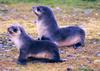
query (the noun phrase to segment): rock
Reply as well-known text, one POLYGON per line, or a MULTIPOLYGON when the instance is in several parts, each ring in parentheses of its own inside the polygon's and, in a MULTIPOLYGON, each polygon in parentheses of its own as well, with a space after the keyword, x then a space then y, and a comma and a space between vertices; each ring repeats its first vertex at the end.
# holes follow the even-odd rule
POLYGON ((5 50, 6 52, 10 52, 12 50, 8 49, 10 50, 5 50))
POLYGON ((67 54, 67 59, 75 59, 77 57, 73 54, 69 54, 68 56, 67 54))
POLYGON ((1 16, 7 14, 9 10, 7 5, 3 4, 0 4, 0 14, 1 16))
POLYGON ((5 49, 9 49, 13 47, 14 44, 10 41, 6 33, 4 34, 0 34, 0 49, 1 47, 5 49))
POLYGON ((60 55, 61 54, 64 54, 66 52, 62 50, 59 50, 60 55))
POLYGON ((0 48, 4 47, 3 46, 3 44, 0 44, 0 48))
POLYGON ((68 57, 75 57, 75 55, 73 55, 69 54, 69 55, 66 56, 68 57))
POLYGON ((8 6, 4 4, 0 4, 0 10, 5 11, 3 10, 8 10, 8 6))
POLYGON ((99 52, 95 54, 97 55, 96 56, 100 57, 100 52, 99 52))
POLYGON ((92 39, 91 38, 91 43, 96 44, 100 44, 100 40, 98 39, 94 39, 96 38, 92 39))
POLYGON ((86 16, 89 16, 93 11, 93 9, 84 9, 84 11, 83 11, 86 16))
POLYGON ((67 71, 73 71, 72 68, 67 68, 67 71))
POLYGON ((71 65, 69 66, 68 66, 66 71, 73 71, 73 66, 71 65))
POLYGON ((93 63, 100 63, 100 60, 99 59, 97 59, 93 61, 95 62, 93 63))

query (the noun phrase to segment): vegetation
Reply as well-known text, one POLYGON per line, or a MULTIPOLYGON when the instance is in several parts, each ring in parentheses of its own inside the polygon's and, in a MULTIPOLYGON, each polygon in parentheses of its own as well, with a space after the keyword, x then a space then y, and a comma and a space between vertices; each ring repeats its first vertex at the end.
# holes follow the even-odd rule
POLYGON ((53 6, 60 5, 67 6, 76 7, 74 6, 78 7, 81 7, 85 8, 86 7, 93 8, 97 7, 95 8, 99 8, 100 4, 100 0, 0 0, 0 3, 8 4, 19 3, 33 3, 47 5, 53 6))

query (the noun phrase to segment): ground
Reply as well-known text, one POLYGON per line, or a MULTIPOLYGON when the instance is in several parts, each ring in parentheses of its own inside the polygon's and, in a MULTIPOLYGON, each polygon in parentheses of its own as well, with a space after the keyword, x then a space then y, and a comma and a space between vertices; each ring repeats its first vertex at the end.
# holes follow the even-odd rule
POLYGON ((16 64, 16 63, 18 56, 19 52, 16 48, 15 46, 10 46, 10 44, 13 44, 8 41, 6 33, 7 33, 7 27, 11 25, 11 24, 15 24, 18 23, 22 25, 28 33, 30 35, 34 38, 38 37, 37 36, 36 27, 34 22, 36 18, 35 14, 33 13, 31 7, 32 9, 33 4, 13 4, 9 5, 0 5, 0 71, 100 71, 100 9, 92 9, 88 8, 84 9, 78 8, 68 8, 68 9, 64 7, 59 6, 55 7, 52 8, 53 11, 56 17, 58 23, 60 27, 64 26, 77 25, 84 29, 86 33, 86 36, 85 47, 76 49, 74 49, 71 47, 69 47, 59 48, 60 52, 61 59, 65 59, 67 61, 60 63, 29 63, 25 66, 20 65, 16 64))

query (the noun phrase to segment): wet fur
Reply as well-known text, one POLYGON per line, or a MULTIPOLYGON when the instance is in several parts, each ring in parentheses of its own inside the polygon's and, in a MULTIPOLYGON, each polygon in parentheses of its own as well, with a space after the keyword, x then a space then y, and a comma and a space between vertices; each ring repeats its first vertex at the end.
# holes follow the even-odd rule
POLYGON ((8 29, 8 32, 11 40, 15 43, 16 47, 18 47, 20 52, 19 54, 18 61, 17 63, 20 64, 24 64, 22 65, 26 64, 29 57, 33 57, 33 60, 36 60, 36 58, 40 61, 41 60, 45 62, 46 59, 46 62, 60 62, 63 60, 60 60, 59 52, 57 46, 53 43, 49 41, 45 40, 33 40, 24 30, 21 26, 16 26, 18 27, 14 26, 10 26, 8 29), (18 29, 19 33, 14 33, 13 30, 14 28, 19 29, 19 31, 18 29), (11 29, 12 31, 15 35, 14 35, 10 33, 11 29))
POLYGON ((33 11, 37 16, 38 18, 36 24, 39 38, 45 40, 45 37, 47 41, 48 39, 52 41, 57 44, 57 45, 61 47, 64 46, 74 46, 76 49, 79 45, 77 44, 80 44, 80 46, 84 46, 85 34, 84 30, 77 26, 71 26, 63 28, 59 28, 58 24, 57 23, 53 13, 51 9, 45 6, 35 6, 34 8, 33 6, 33 11))

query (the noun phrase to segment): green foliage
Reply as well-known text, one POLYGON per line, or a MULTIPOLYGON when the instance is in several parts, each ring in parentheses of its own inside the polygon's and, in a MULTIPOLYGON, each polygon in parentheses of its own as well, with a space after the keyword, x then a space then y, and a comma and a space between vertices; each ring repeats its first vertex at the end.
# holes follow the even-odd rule
POLYGON ((14 3, 12 4, 17 3, 34 3, 32 4, 36 3, 35 4, 45 5, 56 6, 60 6, 61 5, 67 7, 67 6, 74 7, 79 7, 88 8, 86 7, 91 8, 99 8, 100 4, 100 0, 0 0, 0 3, 9 4, 10 4, 14 3))
POLYGON ((84 66, 78 70, 83 71, 93 71, 95 70, 88 68, 90 67, 84 66))
POLYGON ((11 3, 20 3, 20 2, 24 3, 37 2, 41 0, 0 0, 0 3, 8 4, 11 3))
POLYGON ((82 0, 85 1, 97 1, 95 0, 82 0))

